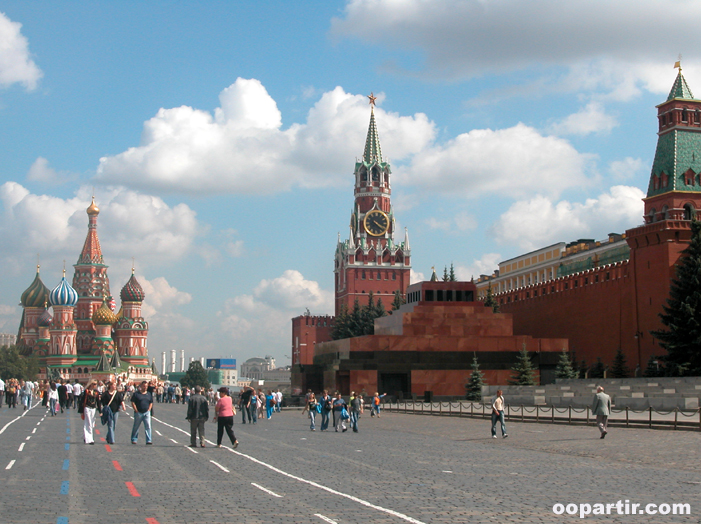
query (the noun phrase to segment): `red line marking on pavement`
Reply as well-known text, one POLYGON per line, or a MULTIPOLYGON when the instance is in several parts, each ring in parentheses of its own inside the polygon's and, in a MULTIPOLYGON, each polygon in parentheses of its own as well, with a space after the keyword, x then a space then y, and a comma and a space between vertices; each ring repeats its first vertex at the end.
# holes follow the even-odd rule
POLYGON ((113 460, 115 461, 112 461, 114 468, 118 471, 123 471, 121 465, 117 462, 119 461, 113 460))
POLYGON ((99 435, 100 435, 100 431, 97 429, 95 429, 96 434, 99 435))
POLYGON ((105 445, 105 448, 107 452, 112 452, 112 450, 110 445, 105 445))
POLYGON ((147 524, 161 524, 154 518, 147 518, 146 520, 147 524))
POLYGON ((106 439, 102 437, 99 439, 103 442, 106 442, 106 439))
POLYGON ((126 485, 131 495, 135 497, 140 497, 140 495, 132 482, 125 482, 126 485))

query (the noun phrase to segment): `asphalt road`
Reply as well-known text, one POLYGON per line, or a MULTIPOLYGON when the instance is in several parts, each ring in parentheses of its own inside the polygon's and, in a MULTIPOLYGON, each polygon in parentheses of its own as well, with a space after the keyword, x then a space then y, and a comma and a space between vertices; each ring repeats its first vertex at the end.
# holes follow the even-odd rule
POLYGON ((0 523, 200 524, 205 523, 404 523, 579 522, 580 505, 625 503, 658 504, 689 503, 691 515, 618 515, 615 506, 609 515, 585 516, 588 522, 701 522, 701 454, 698 433, 613 428, 603 441, 593 427, 509 423, 509 439, 492 439, 488 420, 385 414, 379 419, 362 416, 359 433, 319 432, 310 432, 307 418, 298 410, 285 411, 255 425, 242 425, 237 415, 234 429, 241 446, 215 448, 216 424, 207 423, 207 448, 189 449, 189 426, 185 419, 185 406, 155 404, 154 444, 146 447, 142 429, 138 445, 130 445, 131 417, 122 413, 118 423, 116 444, 108 447, 103 439, 107 430, 97 422, 96 446, 82 443, 82 420, 74 410, 52 418, 40 406, 25 412, 0 407, 0 523), (557 504, 577 504, 578 515, 556 515, 552 508, 557 504))

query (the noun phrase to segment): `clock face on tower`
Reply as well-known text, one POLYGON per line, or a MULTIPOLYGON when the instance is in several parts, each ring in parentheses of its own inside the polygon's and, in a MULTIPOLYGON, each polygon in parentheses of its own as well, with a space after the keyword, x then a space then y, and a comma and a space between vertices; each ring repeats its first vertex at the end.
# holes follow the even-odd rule
POLYGON ((365 215, 364 222, 365 229, 367 233, 373 236, 380 236, 386 233, 389 227, 389 219, 386 213, 379 210, 372 210, 365 215))

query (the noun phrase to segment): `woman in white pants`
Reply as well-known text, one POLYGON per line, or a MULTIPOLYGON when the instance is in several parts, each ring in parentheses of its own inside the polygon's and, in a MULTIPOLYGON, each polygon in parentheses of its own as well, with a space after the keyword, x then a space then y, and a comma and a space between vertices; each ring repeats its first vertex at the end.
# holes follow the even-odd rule
POLYGON ((84 440, 86 444, 94 445, 93 430, 97 411, 100 410, 100 395, 96 388, 97 382, 92 380, 86 388, 79 412, 84 422, 84 440))

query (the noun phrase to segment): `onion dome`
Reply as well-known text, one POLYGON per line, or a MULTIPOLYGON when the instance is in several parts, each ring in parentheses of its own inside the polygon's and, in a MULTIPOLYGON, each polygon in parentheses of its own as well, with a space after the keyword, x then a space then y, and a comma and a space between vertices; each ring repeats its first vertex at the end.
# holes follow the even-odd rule
MULTIPOLYGON (((49 327, 53 319, 52 315, 51 314, 47 308, 39 317, 37 320, 37 323, 39 327, 49 327)), ((46 303, 45 303, 44 304, 45 309, 47 305, 46 303)))
POLYGON ((63 278, 57 287, 52 290, 49 296, 49 303, 53 306, 68 306, 75 307, 78 301, 78 294, 72 286, 67 281, 65 277, 65 269, 64 271, 63 278))
POLYGON ((94 196, 93 195, 91 205, 88 207, 86 211, 88 215, 98 215, 100 211, 94 200, 94 196))
POLYGON ((129 280, 126 284, 121 290, 120 295, 122 302, 141 302, 144 300, 145 296, 142 286, 138 282, 134 275, 134 270, 132 267, 132 275, 129 280))
POLYGON ((40 307, 44 305, 48 299, 49 290, 42 281, 39 274, 39 267, 37 264, 37 272, 32 284, 21 294, 21 305, 24 307, 40 307))
POLYGON ((116 323, 117 319, 116 315, 110 310, 107 304, 105 299, 103 299, 103 302, 100 308, 99 308, 93 313, 92 320, 94 324, 99 325, 111 325, 116 323))

